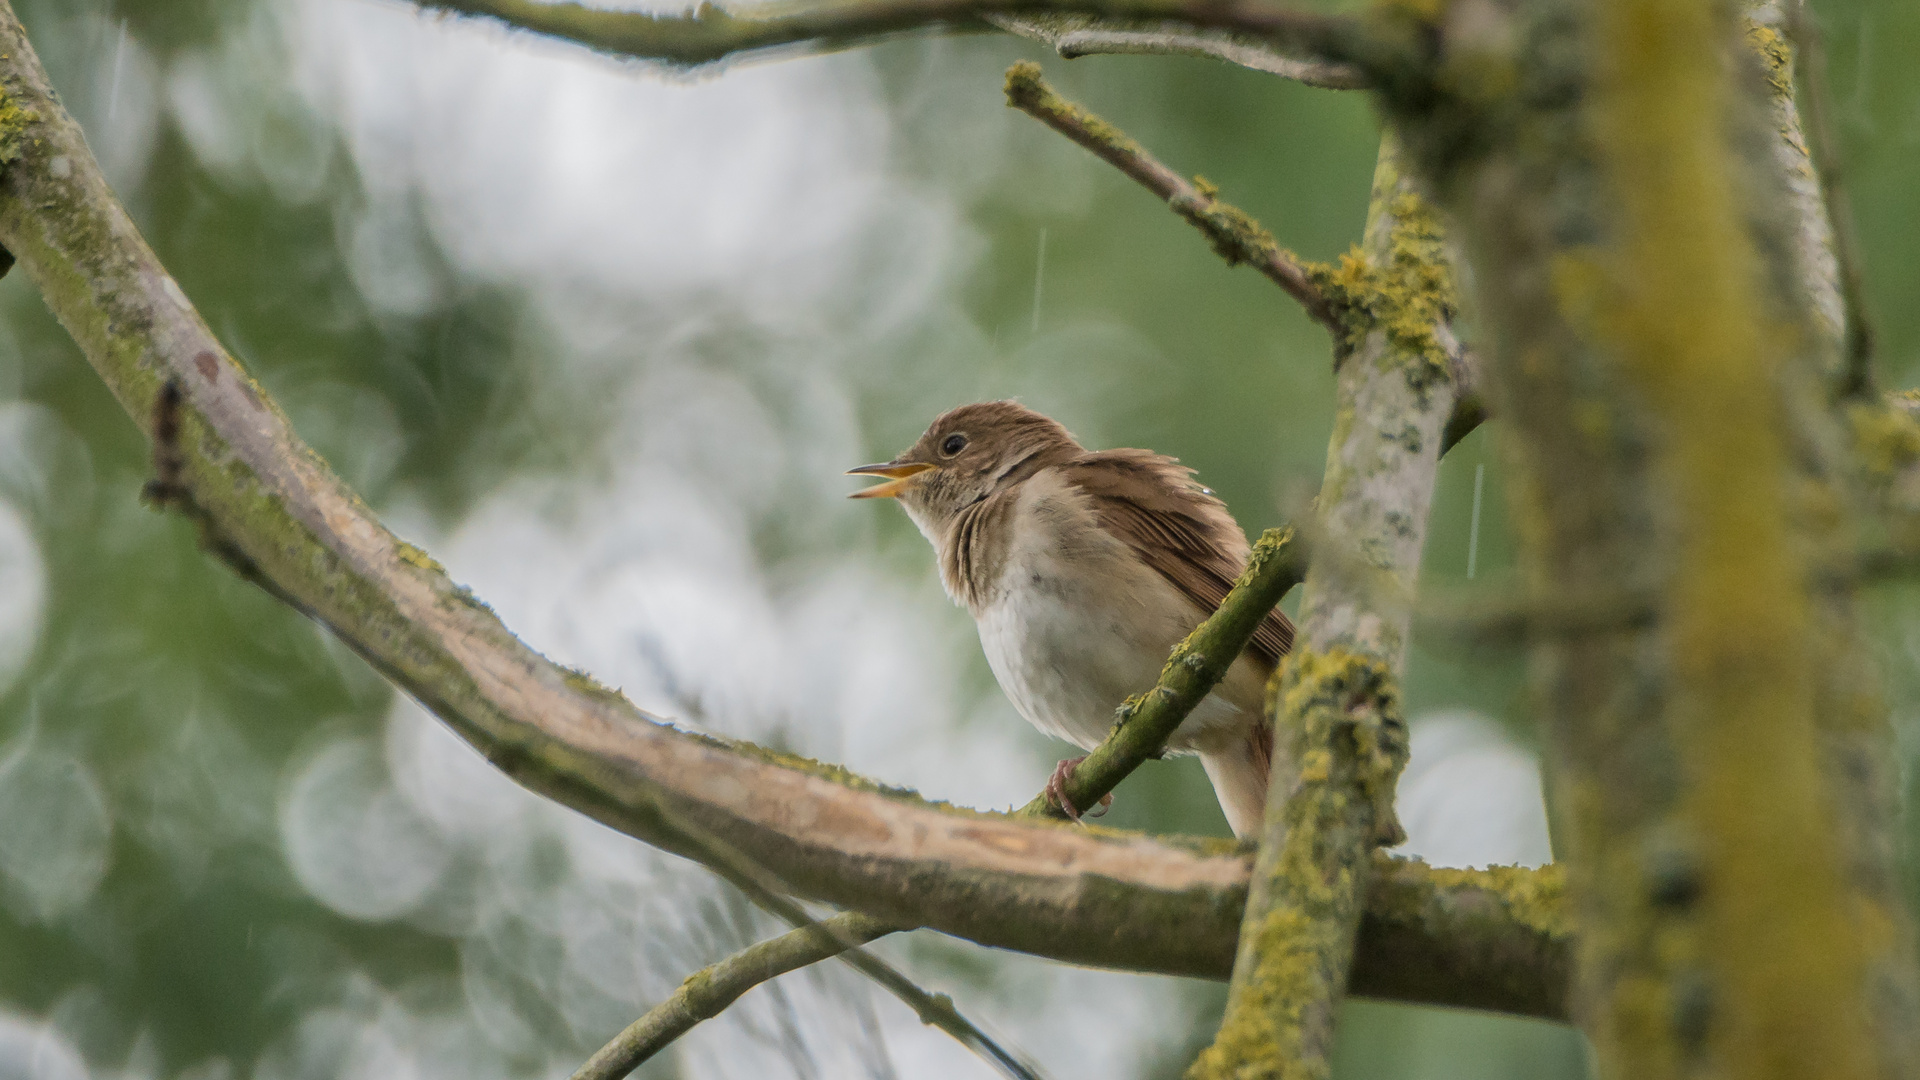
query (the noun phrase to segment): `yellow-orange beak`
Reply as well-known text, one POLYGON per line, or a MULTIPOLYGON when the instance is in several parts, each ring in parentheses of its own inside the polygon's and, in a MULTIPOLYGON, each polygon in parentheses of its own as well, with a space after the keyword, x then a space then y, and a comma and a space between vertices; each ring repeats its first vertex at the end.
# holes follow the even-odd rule
POLYGON ((912 477, 933 468, 932 464, 921 462, 881 463, 861 466, 847 471, 846 475, 870 475, 884 477, 889 481, 850 494, 849 498, 892 498, 901 494, 912 477))

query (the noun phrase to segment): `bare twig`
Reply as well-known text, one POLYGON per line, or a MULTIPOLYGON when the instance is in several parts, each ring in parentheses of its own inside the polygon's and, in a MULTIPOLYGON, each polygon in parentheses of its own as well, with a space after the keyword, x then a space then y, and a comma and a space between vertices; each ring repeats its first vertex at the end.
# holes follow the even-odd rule
POLYGON ((753 945, 689 976, 669 998, 654 1007, 601 1048, 572 1075, 572 1080, 619 1080, 698 1024, 717 1015, 748 990, 777 976, 844 953, 846 939, 868 942, 896 931, 898 927, 857 912, 845 912, 753 945))
POLYGON ((937 27, 966 31, 990 31, 989 15, 1063 12, 1152 21, 1175 21, 1195 27, 1237 31, 1267 41, 1290 54, 1331 63, 1405 63, 1389 39, 1377 39, 1360 19, 1289 8, 1266 0, 863 0, 769 4, 748 15, 735 15, 705 2, 691 11, 670 15, 603 10, 570 2, 548 3, 537 0, 414 0, 421 8, 496 19, 512 26, 568 40, 605 53, 689 66, 775 49, 828 52, 908 31, 937 27))
POLYGON ((990 15, 986 21, 1008 32, 1046 43, 1065 59, 1101 54, 1144 54, 1177 55, 1214 59, 1317 87, 1332 89, 1363 89, 1371 83, 1356 65, 1301 57, 1284 51, 1265 39, 1234 30, 1199 29, 1179 22, 1105 18, 1078 14, 1041 14, 1037 15, 990 15))
POLYGON ((1789 0, 1788 28, 1798 52, 1800 83, 1805 106, 1807 143, 1828 217, 1844 316, 1843 361, 1839 390, 1842 396, 1865 398, 1874 394, 1873 358, 1874 338, 1871 318, 1867 310, 1859 245, 1843 166, 1834 129, 1835 120, 1829 94, 1823 37, 1804 0, 1789 0))
MULTIPOLYGON (((737 888, 757 906, 794 926, 795 932, 811 938, 811 946, 796 955, 812 952, 825 956, 839 955, 850 965, 913 1009, 922 1022, 939 1028, 990 1063, 1011 1080, 1041 1080, 1032 1067, 1000 1045, 958 1011, 949 997, 925 991, 897 970, 865 949, 863 945, 895 928, 875 918, 847 914, 836 919, 816 920, 791 895, 792 885, 744 851, 676 812, 662 800, 654 807, 667 828, 678 834, 683 845, 700 853, 700 862, 737 888)), ((667 1043, 638 1047, 652 1054, 667 1043)), ((679 1021, 671 1014, 662 1021, 663 1029, 679 1021)), ((632 1067, 603 1075, 622 1076, 632 1067)), ((740 985, 742 993, 751 983, 740 985)))
POLYGON ((1248 264, 1261 271, 1297 301, 1341 343, 1347 334, 1338 314, 1297 256, 1279 245, 1268 231, 1243 211, 1217 199, 1217 189, 1202 179, 1191 182, 1153 157, 1140 144, 1104 120, 1060 96, 1042 79, 1039 65, 1025 60, 1007 69, 1006 92, 1010 105, 1025 111, 1110 164, 1167 202, 1171 209, 1206 235, 1217 253, 1231 265, 1248 264))

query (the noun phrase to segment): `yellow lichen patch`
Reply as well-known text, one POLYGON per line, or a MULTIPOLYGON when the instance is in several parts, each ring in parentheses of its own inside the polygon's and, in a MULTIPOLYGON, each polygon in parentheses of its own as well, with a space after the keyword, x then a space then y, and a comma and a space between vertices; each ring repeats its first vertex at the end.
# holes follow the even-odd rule
POLYGON ((1748 23, 1746 36, 1748 43, 1754 48, 1764 63, 1769 86, 1777 97, 1790 97, 1793 93, 1793 79, 1792 74, 1793 52, 1791 44, 1777 29, 1757 23, 1748 23))
POLYGON ((38 122, 39 115, 30 108, 22 106, 10 95, 0 94, 0 164, 10 164, 18 160, 24 152, 27 134, 33 124, 38 122))
POLYGON ((1385 259, 1377 263, 1358 247, 1341 256, 1337 264, 1307 264, 1308 273, 1340 318, 1347 350, 1358 349, 1370 333, 1380 329, 1410 368, 1409 375, 1425 384, 1446 377, 1450 363, 1437 329, 1453 317, 1458 301, 1445 249, 1444 232, 1432 208, 1416 194, 1403 190, 1389 197, 1383 211, 1390 220, 1385 259))
POLYGON ((1357 784, 1374 811, 1372 826, 1380 842, 1390 845, 1405 838, 1393 811, 1393 790, 1407 757, 1406 729, 1400 711, 1397 688, 1387 664, 1373 657, 1337 648, 1321 652, 1301 648, 1286 659, 1276 722, 1291 734, 1293 758, 1301 764, 1303 783, 1310 767, 1324 781, 1337 773, 1340 755, 1352 756, 1357 784))
POLYGON ((1560 939, 1572 936, 1572 922, 1564 870, 1556 864, 1538 868, 1494 866, 1479 870, 1428 867, 1427 872, 1436 887, 1441 890, 1486 889, 1499 895, 1507 910, 1507 914, 1517 922, 1552 938, 1560 939))
POLYGON ((1909 390, 1887 395, 1886 403, 1858 403, 1847 408, 1847 418, 1852 431, 1856 459, 1870 481, 1878 483, 1887 481, 1896 473, 1920 461, 1920 416, 1913 410, 1920 409, 1920 392, 1909 390))
POLYGON ((445 575, 445 567, 423 550, 412 544, 404 541, 396 541, 395 554, 400 560, 418 568, 445 575))
POLYGON ((1292 759, 1300 763, 1299 778, 1284 805, 1285 836, 1275 857, 1260 867, 1267 908, 1248 912, 1226 1015, 1213 1043, 1188 1070, 1188 1080, 1251 1077, 1322 1080, 1329 1074, 1332 1016, 1344 988, 1375 845, 1398 834, 1391 807, 1392 789, 1407 755, 1396 690, 1386 664, 1372 657, 1344 650, 1300 650, 1289 656, 1282 668, 1278 723, 1291 734, 1292 759))
POLYGON ((1791 516, 1790 459, 1779 374, 1792 334, 1774 332, 1748 215, 1754 211, 1727 123, 1737 104, 1724 57, 1735 31, 1729 7, 1712 0, 1612 0, 1594 7, 1592 129, 1608 192, 1611 302, 1597 347, 1611 358, 1653 434, 1652 499, 1671 539, 1671 550, 1647 554, 1665 574, 1660 641, 1667 694, 1665 707, 1688 777, 1679 824, 1699 846, 1702 886, 1686 931, 1713 943, 1695 968, 1659 962, 1670 945, 1622 915, 1596 930, 1628 935, 1620 960, 1637 953, 1672 993, 1696 977, 1712 1004, 1696 1037, 1671 1020, 1636 1037, 1607 1035, 1607 1027, 1629 1019, 1622 1010, 1597 1020, 1599 1050, 1628 1055, 1614 1066, 1618 1075, 1657 1075, 1680 1038, 1698 1038, 1726 1076, 1872 1077, 1864 949, 1844 914, 1847 889, 1816 737, 1807 548, 1791 516))
POLYGON ((1298 910, 1284 909, 1269 912, 1252 935, 1257 948, 1256 972, 1235 1007, 1230 1007, 1214 1041, 1190 1067, 1185 1080, 1237 1080, 1246 1076, 1282 1080, 1321 1080, 1329 1074, 1322 1055, 1302 1055, 1295 1041, 1274 1037, 1276 1032, 1299 1033, 1309 1008, 1331 1009, 1331 997, 1339 988, 1331 985, 1320 956, 1331 943, 1325 940, 1326 928, 1298 910))

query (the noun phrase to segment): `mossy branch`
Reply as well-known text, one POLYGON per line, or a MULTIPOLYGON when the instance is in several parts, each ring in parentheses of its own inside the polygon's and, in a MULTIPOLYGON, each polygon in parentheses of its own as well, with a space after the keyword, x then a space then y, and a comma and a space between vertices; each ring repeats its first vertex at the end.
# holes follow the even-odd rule
POLYGON ((1262 841, 1277 847, 1272 870, 1258 879, 1258 906, 1251 905, 1243 928, 1227 1010, 1214 1041, 1187 1072, 1187 1080, 1230 1080, 1251 1076, 1290 1080, 1323 1080, 1330 1075, 1335 1013, 1346 990, 1375 846, 1404 840, 1392 807, 1394 785, 1407 757, 1407 739, 1392 675, 1382 660, 1342 650, 1319 653, 1298 649, 1284 661, 1277 712, 1289 721, 1291 756, 1299 775, 1291 790, 1281 797, 1280 832, 1269 827, 1262 841))
MULTIPOLYGON (((1220 681, 1251 640, 1260 623, 1306 573, 1306 558, 1291 528, 1269 529, 1252 548, 1248 565, 1218 609, 1172 651, 1154 688, 1122 704, 1115 726, 1105 739, 1074 768, 1066 783, 1067 797, 1077 807, 1093 806, 1144 762, 1158 756, 1177 727, 1220 681)), ((1066 817, 1049 794, 1043 793, 1022 809, 1022 815, 1066 817)))
POLYGON ((1246 264, 1256 268, 1302 305, 1309 315, 1328 329, 1339 343, 1346 341, 1343 320, 1315 280, 1316 271, 1276 242, 1272 234, 1242 210, 1217 198, 1218 189, 1201 178, 1191 182, 1153 157, 1140 144, 1108 122, 1059 95, 1042 77, 1039 64, 1023 60, 1007 69, 1005 89, 1009 104, 1035 117, 1110 164, 1166 202, 1173 211, 1205 234, 1215 251, 1230 265, 1246 264))
POLYGON ((775 49, 819 52, 854 46, 904 32, 932 28, 972 32, 993 30, 988 16, 1066 13, 1137 20, 1171 21, 1202 29, 1229 30, 1252 36, 1290 54, 1333 64, 1388 63, 1402 66, 1414 62, 1397 38, 1377 37, 1362 19, 1294 9, 1264 0, 842 0, 838 2, 791 2, 755 6, 751 15, 736 15, 706 2, 689 11, 666 15, 608 10, 569 2, 548 3, 541 0, 414 0, 423 9, 487 18, 615 55, 690 67, 775 49))
POLYGON ((1339 292, 1347 349, 1337 368, 1337 411, 1318 502, 1315 547, 1364 557, 1316 559, 1309 573, 1298 619, 1299 637, 1280 674, 1282 691, 1269 705, 1279 741, 1292 752, 1277 756, 1248 904, 1243 917, 1227 1011, 1214 1041, 1189 1072, 1194 1080, 1253 1075, 1318 1080, 1328 1075, 1339 1001, 1348 990, 1375 847, 1401 838, 1391 799, 1406 750, 1395 686, 1403 660, 1437 466, 1464 382, 1449 321, 1455 307, 1448 255, 1437 217, 1400 167, 1397 137, 1382 140, 1363 244, 1322 275, 1324 287, 1339 292))
POLYGON ((1240 31, 1196 28, 1169 21, 1115 19, 1076 14, 990 15, 986 20, 1004 31, 1043 42, 1064 59, 1106 54, 1145 55, 1177 55, 1214 59, 1317 87, 1332 89, 1363 89, 1370 83, 1356 65, 1306 58, 1287 52, 1264 39, 1240 31))

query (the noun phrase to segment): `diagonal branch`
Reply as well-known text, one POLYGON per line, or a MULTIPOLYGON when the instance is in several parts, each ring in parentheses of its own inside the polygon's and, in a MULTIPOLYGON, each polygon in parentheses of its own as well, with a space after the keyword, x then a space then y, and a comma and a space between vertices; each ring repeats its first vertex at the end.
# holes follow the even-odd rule
POLYGON ((1844 323, 1840 396, 1866 400, 1874 396, 1873 364, 1874 338, 1871 317, 1867 311, 1860 250, 1849 192, 1834 129, 1835 119, 1829 91, 1823 36, 1804 0, 1787 0, 1787 25, 1799 55, 1800 81, 1806 108, 1806 143, 1823 201, 1835 261, 1844 323))
POLYGON ((865 917, 839 921, 814 919, 799 902, 791 898, 789 885, 745 853, 695 825, 677 818, 664 805, 660 811, 669 828, 680 834, 687 845, 697 851, 708 868, 739 889, 757 906, 794 926, 794 932, 811 938, 813 950, 831 949, 842 954, 847 963, 913 1009, 923 1023, 939 1028, 1000 1071, 1009 1080, 1041 1080, 1030 1066, 995 1041, 958 1011, 949 997, 926 992, 892 966, 863 947, 886 929, 884 923, 865 917))
POLYGON ((940 28, 963 31, 990 31, 989 16, 1058 12, 1187 23, 1195 27, 1234 31, 1267 41, 1290 54, 1333 63, 1412 63, 1391 39, 1376 35, 1360 19, 1286 7, 1268 0, 849 0, 779 3, 757 6, 752 15, 737 15, 704 2, 693 10, 671 15, 604 10, 569 2, 548 3, 541 0, 414 0, 423 9, 494 19, 515 27, 571 41, 608 54, 692 66, 770 50, 831 51, 914 30, 940 28))
POLYGON ((1216 252, 1231 265, 1246 264, 1255 267, 1301 304, 1312 318, 1327 328, 1339 343, 1346 340, 1347 332, 1336 309, 1314 281, 1312 270, 1245 212, 1217 199, 1217 189, 1202 179, 1191 182, 1153 157, 1137 142, 1106 121, 1060 96, 1041 76, 1039 64, 1023 60, 1011 66, 1006 73, 1006 92, 1010 105, 1023 110, 1101 158, 1167 202, 1172 210, 1206 235, 1216 252))
POLYGON ((1455 302, 1446 246, 1436 214, 1401 169, 1396 135, 1383 136, 1363 245, 1323 279, 1353 315, 1349 355, 1337 367, 1337 415, 1321 489, 1316 543, 1365 553, 1365 559, 1318 559, 1308 576, 1298 619, 1299 638, 1279 673, 1279 691, 1268 707, 1291 755, 1277 757, 1226 1010, 1213 1043, 1188 1070, 1189 1080, 1255 1075, 1317 1077, 1329 1075, 1338 1002, 1353 987, 1358 941, 1379 860, 1374 848, 1404 839, 1393 811, 1394 787, 1408 750, 1397 694, 1438 463, 1459 393, 1450 326, 1455 302))
MULTIPOLYGON (((1269 529, 1253 547, 1247 566, 1218 609, 1172 650, 1155 687, 1121 706, 1118 723, 1105 739, 1074 768, 1065 784, 1069 801, 1076 806, 1093 806, 1145 761, 1157 757, 1185 718, 1214 688, 1245 649, 1263 619, 1304 576, 1307 562, 1291 528, 1269 529)), ((1065 816, 1050 794, 1043 793, 1021 810, 1023 816, 1065 816)))
POLYGON ((1356 65, 1303 57, 1282 49, 1260 37, 1233 30, 1204 29, 1174 21, 1128 20, 1071 14, 988 15, 987 21, 1005 31, 1045 43, 1065 59, 1102 54, 1153 55, 1180 55, 1219 60, 1312 86, 1331 89, 1362 89, 1371 84, 1356 65))
POLYGON ((689 976, 673 994, 632 1023, 593 1055, 572 1075, 571 1080, 620 1080, 698 1024, 717 1015, 750 989, 785 973, 840 955, 848 949, 847 941, 866 943, 895 932, 899 927, 857 912, 846 912, 753 945, 689 976))

